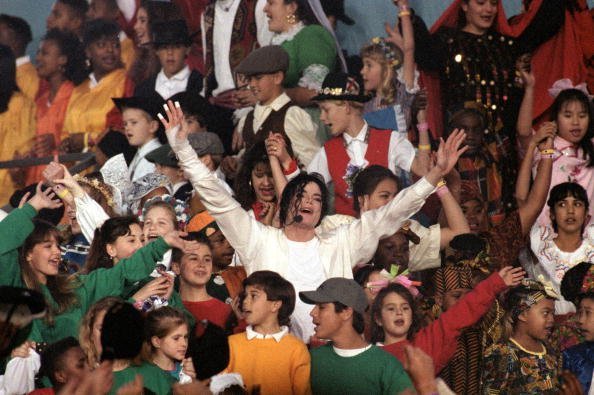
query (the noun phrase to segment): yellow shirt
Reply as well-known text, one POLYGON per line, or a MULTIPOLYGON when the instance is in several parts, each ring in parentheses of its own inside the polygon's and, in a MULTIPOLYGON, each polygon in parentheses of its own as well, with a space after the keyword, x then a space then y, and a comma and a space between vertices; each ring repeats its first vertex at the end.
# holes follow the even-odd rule
POLYGON ((135 58, 135 46, 133 40, 127 37, 121 41, 121 58, 126 70, 130 70, 131 67, 134 62, 135 58))
POLYGON ((17 67, 16 76, 17 84, 22 93, 23 93, 30 99, 34 101, 39 88, 39 78, 37 74, 35 66, 31 62, 27 62, 17 67))
POLYGON ((96 139, 105 131, 107 122, 106 117, 109 112, 114 108, 113 97, 124 97, 126 78, 126 69, 120 68, 103 77, 94 88, 90 88, 90 80, 85 81, 74 88, 67 109, 63 129, 70 134, 85 132, 89 132, 92 138, 96 139))
POLYGON ((273 394, 278 395, 291 394, 311 394, 310 381, 310 370, 311 366, 310 355, 304 343, 291 334, 286 334, 278 341, 271 337, 263 339, 255 338, 248 340, 247 333, 240 333, 228 337, 230 349, 230 360, 226 372, 240 373, 249 393, 253 391, 255 386, 259 385, 261 395, 273 394))
MULTIPOLYGON (((32 139, 35 134, 35 103, 20 92, 15 92, 12 96, 9 103, 8 110, 0 114, 0 161, 12 160, 16 150, 23 154, 30 149, 32 139)), ((7 204, 10 197, 14 191, 15 187, 9 174, 7 169, 0 169, 0 206, 7 204)))

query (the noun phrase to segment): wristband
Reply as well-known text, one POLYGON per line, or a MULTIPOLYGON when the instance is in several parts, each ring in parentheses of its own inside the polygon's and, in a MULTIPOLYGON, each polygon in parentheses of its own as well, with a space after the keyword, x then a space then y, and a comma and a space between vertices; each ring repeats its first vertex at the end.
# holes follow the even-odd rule
POLYGON ((545 150, 541 150, 540 153, 542 155, 551 155, 555 153, 555 150, 553 149, 543 149, 545 150))
POLYGON ((439 188, 446 186, 446 182, 443 178, 437 183, 436 188, 440 189, 439 188))
POLYGON ((70 191, 67 189, 62 189, 55 193, 61 199, 63 199, 70 194, 70 191))
POLYGON ((436 193, 439 198, 441 198, 447 193, 449 193, 449 188, 445 185, 438 188, 437 187, 436 193))
POLYGON ((401 17, 405 16, 409 16, 411 15, 410 11, 406 10, 404 11, 402 11, 398 13, 398 16, 401 17))
POLYGON ((424 132, 428 130, 429 128, 428 124, 427 122, 423 122, 418 124, 417 123, 417 128, 419 132, 424 132))
POLYGON ((419 150, 422 151, 431 151, 431 145, 429 144, 419 144, 418 147, 419 150))

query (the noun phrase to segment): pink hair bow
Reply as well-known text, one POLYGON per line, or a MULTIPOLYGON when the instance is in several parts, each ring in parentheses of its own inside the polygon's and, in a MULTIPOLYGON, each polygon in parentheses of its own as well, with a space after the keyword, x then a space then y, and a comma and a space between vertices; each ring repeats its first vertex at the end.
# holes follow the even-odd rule
MULTIPOLYGON (((409 271, 406 270, 400 274, 395 276, 392 275, 383 269, 380 274, 386 278, 386 280, 373 281, 366 284, 368 288, 376 288, 381 289, 386 287, 391 283, 397 283, 402 285, 409 290, 414 297, 418 296, 420 294, 417 288, 423 284, 421 282, 412 280, 405 274, 409 271)), ((396 265, 392 265, 392 272, 396 265)))
POLYGON ((548 89, 549 94, 554 98, 555 98, 559 95, 561 91, 569 89, 576 89, 581 91, 588 96, 589 99, 592 99, 594 97, 588 92, 587 83, 583 82, 575 86, 572 85, 572 81, 568 78, 564 78, 556 81, 551 88, 548 89))

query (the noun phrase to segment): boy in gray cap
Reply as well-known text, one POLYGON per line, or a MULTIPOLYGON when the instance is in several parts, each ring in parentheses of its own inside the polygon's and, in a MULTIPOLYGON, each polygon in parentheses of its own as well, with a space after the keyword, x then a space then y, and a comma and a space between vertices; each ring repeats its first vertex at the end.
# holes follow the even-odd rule
POLYGON ((322 283, 315 291, 300 292, 299 297, 306 304, 316 304, 311 313, 317 338, 331 340, 329 344, 311 350, 311 385, 313 394, 389 394, 414 393, 413 384, 398 360, 378 347, 367 343, 362 335, 364 331, 364 315, 368 305, 366 296, 363 290, 354 280, 342 278, 330 278, 322 283))
MULTIPOLYGON (((283 81, 289 65, 289 56, 282 47, 273 45, 263 47, 251 52, 239 65, 235 71, 244 76, 248 83, 247 88, 251 90, 258 101, 254 109, 240 119, 236 131, 241 137, 246 149, 248 149, 258 141, 262 141, 269 137, 270 133, 278 133, 284 137, 288 147, 291 147, 297 159, 304 165, 308 165, 320 146, 316 138, 317 126, 313 123, 309 114, 300 107, 293 104, 284 91, 283 81)), ((288 169, 292 158, 279 158, 284 168, 288 169)))

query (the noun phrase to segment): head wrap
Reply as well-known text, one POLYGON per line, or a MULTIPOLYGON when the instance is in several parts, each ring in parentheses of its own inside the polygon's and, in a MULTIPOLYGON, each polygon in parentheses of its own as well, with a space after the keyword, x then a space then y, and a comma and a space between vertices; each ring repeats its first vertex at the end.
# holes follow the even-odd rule
POLYGON ((513 306, 509 306, 511 309, 511 314, 514 321, 523 311, 526 311, 541 300, 546 298, 555 299, 559 299, 559 295, 554 289, 552 284, 550 281, 546 281, 542 275, 538 275, 538 280, 528 279, 523 279, 521 286, 517 290, 521 296, 520 300, 513 306))

